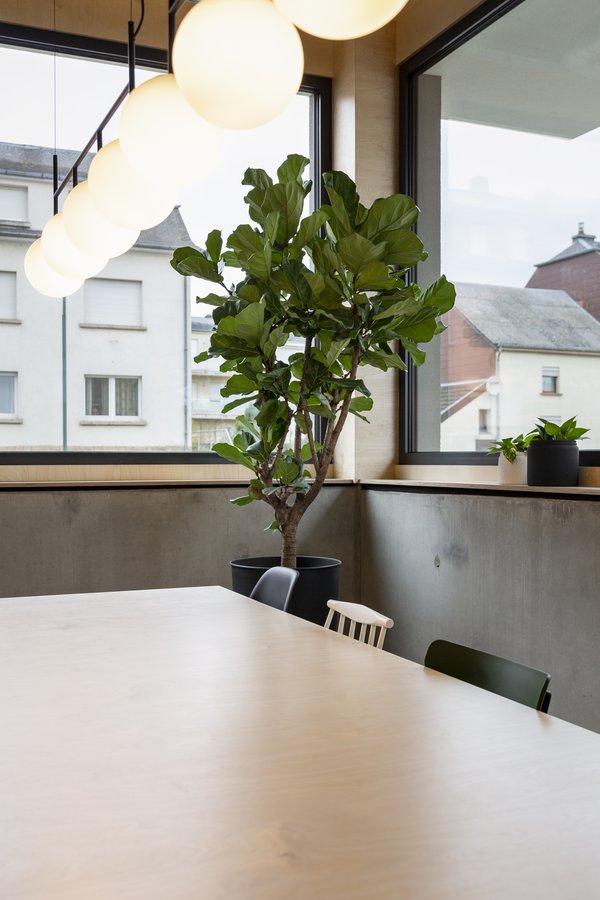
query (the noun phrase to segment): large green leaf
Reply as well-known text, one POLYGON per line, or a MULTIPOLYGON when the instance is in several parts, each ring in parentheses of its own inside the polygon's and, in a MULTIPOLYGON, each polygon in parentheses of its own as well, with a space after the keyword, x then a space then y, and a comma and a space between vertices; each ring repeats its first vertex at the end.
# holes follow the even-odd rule
POLYGON ((378 239, 386 241, 387 245, 387 249, 385 255, 385 261, 391 265, 395 265, 405 268, 413 266, 427 258, 427 254, 424 250, 422 242, 415 233, 407 229, 402 229, 398 231, 392 231, 378 235, 378 239))
POLYGON ((359 196, 355 184, 349 176, 342 172, 338 171, 334 171, 324 174, 323 179, 330 201, 331 205, 335 208, 333 197, 339 198, 345 210, 349 224, 353 228, 356 222, 356 219, 359 208, 359 196))
POLYGON ((222 235, 220 230, 214 229, 208 235, 206 241, 206 250, 210 258, 214 263, 218 263, 223 245, 222 235))
POLYGON ((246 394, 255 392, 258 385, 246 376, 241 374, 237 374, 230 377, 225 385, 220 392, 222 397, 236 396, 242 394, 246 394))
POLYGON ((445 276, 442 276, 428 288, 423 296, 423 301, 425 305, 436 307, 442 314, 450 310, 454 305, 456 297, 456 291, 454 285, 448 282, 445 276))
POLYGON ((292 154, 287 156, 286 160, 281 164, 277 170, 278 182, 283 183, 295 181, 303 185, 302 175, 304 171, 309 164, 309 159, 299 154, 292 154))
POLYGON ((384 291, 393 289, 396 284, 396 279, 390 275, 387 265, 380 261, 371 261, 362 267, 358 275, 355 280, 355 289, 362 291, 384 291))
POLYGON ((295 256, 301 255, 305 247, 319 232, 327 220, 327 215, 322 210, 318 210, 301 220, 297 233, 290 244, 290 255, 295 256))
POLYGON ((223 443, 217 443, 212 446, 212 450, 220 456, 230 461, 246 467, 252 470, 254 469, 252 462, 238 449, 231 444, 223 443))
POLYGON ((257 395, 239 397, 223 406, 221 411, 223 414, 227 413, 236 408, 245 404, 249 404, 253 401, 258 399, 260 395, 256 394, 257 395))
POLYGON ((199 251, 194 248, 182 248, 174 253, 171 262, 172 267, 181 274, 187 276, 192 276, 215 283, 222 283, 223 279, 216 266, 213 262, 209 260, 199 251))
POLYGON ((361 234, 373 241, 385 240, 384 233, 413 226, 418 217, 418 209, 412 198, 399 194, 375 200, 369 211, 366 219, 359 229, 361 234))
POLYGON ((303 189, 296 181, 277 184, 267 190, 265 197, 265 210, 279 213, 280 217, 276 238, 278 244, 285 244, 294 237, 303 211, 305 196, 303 189))
POLYGON ((273 182, 272 178, 262 169, 248 168, 245 172, 242 182, 243 185, 250 185, 263 191, 272 186, 273 182))
POLYGON ((337 250, 344 263, 353 273, 358 274, 369 262, 382 259, 386 249, 386 243, 381 243, 376 245, 367 239, 358 234, 354 233, 340 239, 337 244, 337 250))
POLYGON ((261 302, 249 305, 236 316, 228 316, 219 322, 218 333, 213 337, 220 338, 232 337, 247 344, 250 348, 259 346, 262 328, 264 323, 264 306, 261 302))

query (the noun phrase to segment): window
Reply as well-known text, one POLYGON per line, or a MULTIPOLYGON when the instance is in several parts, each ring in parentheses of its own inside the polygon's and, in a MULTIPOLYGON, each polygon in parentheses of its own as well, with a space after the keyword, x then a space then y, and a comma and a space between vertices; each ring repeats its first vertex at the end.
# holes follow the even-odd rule
POLYGON ((600 77, 595 70, 573 66, 573 59, 587 60, 600 39, 600 23, 587 0, 566 5, 545 0, 506 0, 485 3, 408 62, 402 69, 404 164, 401 189, 414 196, 422 212, 416 228, 430 257, 418 266, 417 281, 425 287, 443 273, 457 286, 457 305, 445 318, 447 329, 427 351, 427 363, 402 378, 403 413, 402 462, 491 464, 480 437, 485 430, 492 440, 531 431, 540 412, 540 394, 544 395, 541 415, 563 421, 576 414, 581 425, 591 430, 582 457, 589 466, 600 463, 600 439, 600 408, 596 400, 600 378, 600 276, 600 184, 596 176, 600 130, 600 111, 594 100, 600 77))
POLYGON ((0 417, 12 416, 16 416, 16 385, 17 377, 16 373, 0 373, 0 417))
POLYGON ((10 185, 0 184, 0 220, 5 221, 24 223, 28 221, 28 196, 27 187, 10 185))
POLYGON ((124 417, 135 418, 139 416, 139 399, 140 379, 135 377, 86 376, 86 415, 94 417, 124 417))
POLYGON ((142 281, 102 278, 92 278, 84 283, 84 324, 91 324, 115 326, 142 326, 142 281))
POLYGON ((558 387, 559 381, 559 368, 551 367, 544 367, 542 370, 542 393, 553 394, 557 394, 559 389, 558 387))
MULTIPOLYGON (((6 462, 27 463, 28 451, 54 451, 50 462, 60 464, 62 451, 86 453, 84 461, 94 463, 93 452, 112 451, 117 456, 154 453, 153 462, 213 462, 214 456, 198 459, 194 452, 194 401, 215 409, 214 440, 230 440, 236 421, 223 418, 208 378, 201 388, 207 392, 192 398, 192 372, 204 372, 192 360, 205 346, 204 331, 194 333, 192 317, 203 317, 205 310, 196 304, 196 295, 208 294, 207 283, 183 280, 169 265, 173 249, 188 244, 203 245, 210 229, 221 228, 225 240, 235 226, 249 217, 241 181, 248 165, 274 171, 288 153, 302 153, 311 159, 310 177, 316 185, 312 202, 319 203, 320 172, 331 167, 330 134, 320 123, 330 124, 330 81, 308 76, 296 98, 278 119, 261 128, 228 134, 227 148, 210 177, 181 194, 179 207, 158 227, 143 231, 132 249, 107 263, 105 269, 67 300, 65 306, 37 295, 19 275, 11 301, 0 283, 0 320, 20 314, 20 328, 0 327, 0 366, 20 372, 19 407, 31 401, 40 412, 18 429, 2 429, 0 448, 6 462), (109 424, 143 424, 144 428, 103 429, 85 426, 109 424), (104 373, 136 373, 129 381, 104 373)), ((11 101, 3 112, 0 139, 0 174, 0 206, 0 268, 20 273, 28 244, 38 235, 52 210, 52 147, 53 69, 56 64, 59 161, 61 176, 65 174, 122 90, 127 78, 126 60, 115 61, 120 48, 110 48, 111 60, 102 59, 107 45, 82 39, 82 57, 75 56, 78 37, 68 41, 69 54, 44 52, 44 32, 19 28, 19 45, 3 47, 0 22, 0 77, 12 86, 11 101), (32 49, 23 47, 29 35, 32 49)), ((138 46, 138 84, 166 68, 166 54, 138 46)), ((118 114, 103 134, 104 144, 118 136, 118 114)), ((86 177, 89 159, 79 168, 80 181, 86 177)), ((13 29, 6 26, 8 41, 13 44, 13 29)), ((49 48, 54 38, 49 31, 45 36, 49 48)))
POLYGON ((16 319, 16 273, 12 272, 0 271, 0 320, 12 320, 16 319))

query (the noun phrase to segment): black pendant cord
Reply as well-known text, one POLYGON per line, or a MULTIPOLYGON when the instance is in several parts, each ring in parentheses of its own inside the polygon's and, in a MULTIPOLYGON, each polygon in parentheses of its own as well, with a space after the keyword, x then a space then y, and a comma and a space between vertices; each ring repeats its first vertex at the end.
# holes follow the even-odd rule
POLYGON ((135 39, 141 28, 145 17, 145 0, 140 0, 141 4, 140 18, 137 25, 130 19, 128 23, 128 82, 86 144, 74 163, 66 174, 61 183, 58 185, 58 158, 55 150, 53 165, 55 172, 54 181, 53 204, 54 212, 58 212, 59 197, 71 182, 74 188, 79 183, 78 170, 85 158, 95 145, 98 151, 103 147, 103 131, 114 115, 131 91, 135 90, 135 39))

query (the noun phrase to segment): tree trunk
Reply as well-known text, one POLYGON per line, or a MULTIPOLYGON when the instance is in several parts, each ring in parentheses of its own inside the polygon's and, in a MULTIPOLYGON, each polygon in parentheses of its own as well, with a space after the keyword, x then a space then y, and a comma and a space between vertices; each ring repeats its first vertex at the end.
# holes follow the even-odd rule
POLYGON ((285 567, 296 568, 296 550, 297 528, 297 522, 292 520, 285 523, 282 527, 282 552, 281 565, 285 567))

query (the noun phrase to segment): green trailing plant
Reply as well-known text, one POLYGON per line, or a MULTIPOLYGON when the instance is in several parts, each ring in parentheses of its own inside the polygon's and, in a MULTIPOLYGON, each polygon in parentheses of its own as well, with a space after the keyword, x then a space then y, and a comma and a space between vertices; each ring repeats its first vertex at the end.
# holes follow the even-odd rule
POLYGON ((365 418, 374 403, 360 370, 369 366, 382 370, 407 368, 397 345, 398 341, 417 366, 426 358, 420 346, 445 329, 439 317, 454 306, 455 289, 443 276, 424 291, 410 281, 410 268, 427 257, 422 243, 412 229, 419 211, 411 198, 399 194, 375 200, 369 208, 362 204, 352 179, 337 170, 322 176, 329 202, 303 218, 304 203, 312 184, 302 178, 308 159, 291 154, 279 168, 275 182, 263 169, 247 169, 242 183, 250 188, 245 198, 253 224, 241 224, 228 236, 225 248, 219 230, 209 232, 204 250, 186 246, 175 251, 171 264, 181 275, 198 277, 212 284, 212 291, 197 301, 212 305, 214 326, 209 348, 195 360, 222 359, 221 370, 230 376, 221 393, 227 401, 223 413, 243 404, 254 404, 253 416, 241 414, 233 444, 217 443, 212 449, 226 459, 246 467, 252 474, 246 494, 232 501, 241 507, 259 500, 270 506, 274 517, 270 527, 282 534, 282 565, 295 566, 298 523, 323 486, 338 440, 349 415, 365 418), (278 353, 292 335, 302 339, 302 350, 283 360, 278 353), (241 270, 238 282, 228 285, 225 273, 230 268, 241 270), (325 423, 320 444, 315 429, 316 418, 325 423))
POLYGON ((569 441, 581 439, 589 430, 588 428, 582 428, 577 426, 576 417, 572 417, 560 425, 541 417, 531 434, 531 439, 548 441, 553 440, 569 441))
POLYGON ((526 452, 529 444, 535 435, 531 432, 526 435, 520 434, 514 437, 508 437, 497 440, 488 450, 488 454, 501 454, 512 464, 516 460, 518 452, 526 452))

